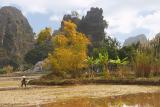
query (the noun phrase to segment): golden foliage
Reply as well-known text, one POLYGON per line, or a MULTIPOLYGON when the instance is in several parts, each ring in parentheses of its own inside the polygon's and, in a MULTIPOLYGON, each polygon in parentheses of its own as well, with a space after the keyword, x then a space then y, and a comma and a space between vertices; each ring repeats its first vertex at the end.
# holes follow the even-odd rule
POLYGON ((76 24, 75 24, 70 21, 63 21, 64 25, 64 31, 70 34, 73 34, 78 31, 76 31, 77 27, 76 24))
POLYGON ((48 58, 46 60, 48 64, 49 64, 52 69, 52 70, 56 70, 66 72, 74 72, 87 66, 86 62, 85 64, 85 60, 87 57, 87 47, 90 42, 89 41, 84 34, 81 33, 76 31, 76 25, 70 21, 64 21, 64 30, 61 35, 56 35, 53 39, 53 41, 55 48, 54 52, 51 54, 49 54, 48 58))
POLYGON ((41 31, 38 35, 37 42, 40 44, 45 42, 45 40, 47 40, 51 39, 52 35, 52 29, 51 28, 47 28, 47 27, 41 31))
POLYGON ((54 39, 53 37, 53 42, 55 47, 61 47, 59 46, 63 47, 67 46, 68 40, 64 35, 57 35, 54 39))

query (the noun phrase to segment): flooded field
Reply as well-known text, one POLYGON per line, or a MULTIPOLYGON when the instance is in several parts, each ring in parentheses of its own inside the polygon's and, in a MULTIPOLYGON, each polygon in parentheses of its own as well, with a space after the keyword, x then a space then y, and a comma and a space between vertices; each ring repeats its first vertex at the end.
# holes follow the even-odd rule
POLYGON ((133 94, 127 95, 115 96, 103 98, 76 98, 64 101, 53 103, 42 105, 40 106, 43 107, 160 107, 160 93, 142 93, 140 94, 133 94))
MULTIPOLYGON (((136 93, 151 93, 160 92, 160 87, 158 86, 147 86, 127 85, 79 85, 75 86, 51 86, 45 87, 47 86, 41 87, 36 87, 28 86, 30 87, 25 89, 21 88, 17 88, 13 90, 6 90, 0 91, 0 107, 16 107, 20 106, 27 107, 105 107, 109 105, 110 106, 116 106, 113 104, 123 105, 128 104, 135 105, 140 103, 141 104, 149 104, 147 103, 152 104, 152 101, 156 101, 157 100, 158 102, 159 95, 160 94, 155 94, 155 96, 151 96, 153 95, 151 94, 143 94, 143 96, 139 95, 136 93), (134 94, 137 94, 136 98, 134 94), (138 100, 138 98, 140 99, 142 100, 138 100), (148 96, 144 97, 146 95, 148 96)), ((153 104, 155 104, 160 105, 157 103, 153 102, 153 104)))

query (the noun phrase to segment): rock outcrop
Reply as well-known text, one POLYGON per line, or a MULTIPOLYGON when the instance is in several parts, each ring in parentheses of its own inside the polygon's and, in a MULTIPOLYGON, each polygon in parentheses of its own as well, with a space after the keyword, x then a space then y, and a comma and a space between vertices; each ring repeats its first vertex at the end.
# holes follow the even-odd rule
POLYGON ((143 34, 141 34, 134 37, 131 37, 125 40, 124 44, 123 45, 123 46, 127 46, 138 43, 139 41, 142 45, 143 44, 147 42, 147 39, 145 35, 143 34))
POLYGON ((42 72, 43 70, 44 61, 41 61, 37 62, 34 66, 34 67, 32 71, 35 72, 42 72))
POLYGON ((157 33, 155 37, 156 38, 160 38, 160 33, 157 33))
POLYGON ((4 65, 5 64, 12 63, 17 64, 15 63, 20 63, 23 59, 23 58, 27 51, 31 49, 33 45, 34 38, 33 37, 33 32, 31 27, 27 20, 23 15, 21 12, 21 11, 14 7, 9 6, 5 6, 0 9, 0 66, 4 65))

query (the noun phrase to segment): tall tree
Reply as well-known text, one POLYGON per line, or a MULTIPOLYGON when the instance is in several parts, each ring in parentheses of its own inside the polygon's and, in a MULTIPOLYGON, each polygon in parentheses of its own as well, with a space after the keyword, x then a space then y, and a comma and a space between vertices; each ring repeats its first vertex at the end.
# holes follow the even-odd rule
POLYGON ((118 49, 119 51, 120 43, 114 38, 109 37, 111 36, 106 36, 106 38, 99 43, 100 48, 99 46, 99 48, 94 48, 93 52, 93 56, 96 57, 98 57, 99 53, 108 53, 109 60, 110 59, 116 59, 118 55, 118 49))
POLYGON ((38 35, 37 42, 39 44, 45 43, 45 42, 50 40, 52 37, 52 29, 48 27, 47 27, 41 31, 38 35))
POLYGON ((64 26, 63 31, 61 34, 57 35, 53 38, 54 44, 53 44, 55 48, 53 52, 54 53, 49 54, 49 56, 46 60, 47 65, 53 70, 54 73, 55 71, 69 73, 74 77, 78 77, 76 76, 80 73, 78 71, 82 69, 88 65, 86 63, 85 65, 85 60, 87 57, 87 46, 89 43, 89 41, 87 37, 83 34, 79 32, 77 32, 76 27, 76 25, 70 21, 64 21, 64 26))
POLYGON ((34 48, 26 53, 25 57, 24 58, 27 63, 31 64, 35 64, 39 61, 41 61, 48 57, 48 53, 52 51, 53 49, 51 41, 52 35, 52 29, 47 27, 45 29, 41 30, 39 34, 36 36, 38 36, 37 41, 34 48))

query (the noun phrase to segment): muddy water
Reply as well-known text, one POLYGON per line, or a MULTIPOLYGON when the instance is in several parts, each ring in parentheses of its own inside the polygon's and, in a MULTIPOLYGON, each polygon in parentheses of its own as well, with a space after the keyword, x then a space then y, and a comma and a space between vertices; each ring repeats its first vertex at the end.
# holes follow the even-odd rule
POLYGON ((43 105, 40 105, 40 107, 160 107, 160 93, 152 93, 144 94, 146 93, 143 93, 139 94, 134 94, 118 96, 102 98, 86 98, 88 97, 80 98, 76 98, 68 100, 61 101, 59 102, 55 102, 43 105))

